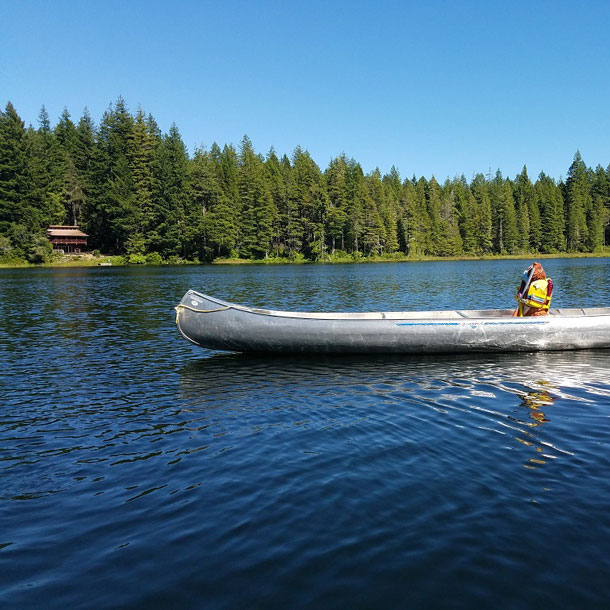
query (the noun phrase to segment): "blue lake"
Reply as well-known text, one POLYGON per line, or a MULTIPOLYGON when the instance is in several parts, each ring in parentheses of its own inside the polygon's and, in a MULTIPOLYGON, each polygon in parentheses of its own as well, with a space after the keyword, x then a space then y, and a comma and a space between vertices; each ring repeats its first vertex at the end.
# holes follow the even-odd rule
MULTIPOLYGON (((317 266, 167 267, 0 270, 0 606, 4 608, 598 608, 610 606, 610 351, 418 357, 261 357, 215 353, 192 346, 176 333, 173 308, 189 287, 231 301, 275 309, 351 311, 514 307, 513 294, 526 260, 317 266)), ((555 259, 542 262, 555 284, 553 307, 610 306, 610 259, 555 259)))

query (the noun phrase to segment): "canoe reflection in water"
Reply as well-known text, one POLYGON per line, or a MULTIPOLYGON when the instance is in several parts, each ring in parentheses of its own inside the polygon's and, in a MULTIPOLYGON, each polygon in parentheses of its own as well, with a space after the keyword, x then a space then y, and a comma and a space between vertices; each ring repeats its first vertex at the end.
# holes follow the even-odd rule
POLYGON ((588 409, 603 408, 610 396, 610 361, 607 350, 555 353, 422 356, 264 357, 238 354, 213 356, 192 362, 181 370, 181 393, 194 418, 212 418, 220 427, 228 421, 258 432, 268 427, 299 427, 309 432, 347 426, 363 435, 360 442, 366 442, 372 425, 379 435, 385 430, 409 446, 424 441, 427 449, 450 429, 453 436, 479 445, 499 451, 521 448, 526 451, 525 466, 535 467, 549 460, 573 455, 573 420, 585 416, 588 409), (552 423, 547 410, 552 406, 554 414, 552 423))
MULTIPOLYGON (((181 371, 181 388, 185 395, 211 398, 210 391, 225 395, 235 388, 248 390, 296 387, 305 392, 308 387, 315 389, 330 384, 345 388, 373 387, 382 382, 388 390, 404 389, 404 385, 424 385, 435 382, 462 387, 466 384, 485 383, 525 398, 530 394, 533 401, 537 393, 544 392, 568 397, 571 390, 597 391, 602 396, 610 396, 610 350, 584 350, 572 352, 540 352, 524 354, 502 354, 382 355, 293 355, 273 356, 245 354, 221 354, 210 352, 208 357, 190 361, 181 371)), ((543 404, 547 398, 539 397, 543 404)))

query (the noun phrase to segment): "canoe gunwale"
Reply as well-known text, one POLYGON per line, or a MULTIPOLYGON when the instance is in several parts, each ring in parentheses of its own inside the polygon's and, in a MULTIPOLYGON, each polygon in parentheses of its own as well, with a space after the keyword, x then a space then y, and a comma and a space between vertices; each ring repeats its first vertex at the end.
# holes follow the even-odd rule
MULTIPOLYGON (((446 320, 454 321, 459 320, 474 322, 480 320, 501 319, 506 321, 510 319, 517 323, 525 318, 512 317, 513 310, 502 310, 498 309, 480 310, 395 311, 381 312, 296 312, 256 308, 228 302, 198 292, 190 289, 175 308, 176 312, 181 308, 187 309, 196 313, 214 313, 226 311, 231 309, 248 314, 284 318, 320 320, 355 321, 378 320, 435 320, 439 321, 446 320), (184 302, 189 296, 219 305, 213 309, 202 309, 184 302)), ((597 316, 610 316, 610 307, 606 308, 585 308, 553 309, 542 319, 565 318, 570 317, 579 318, 597 316)))

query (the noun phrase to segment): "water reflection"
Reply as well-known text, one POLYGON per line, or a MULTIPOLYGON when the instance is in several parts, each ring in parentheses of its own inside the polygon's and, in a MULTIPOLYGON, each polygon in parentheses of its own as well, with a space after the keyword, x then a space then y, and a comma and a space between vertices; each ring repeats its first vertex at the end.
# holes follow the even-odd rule
POLYGON ((451 426, 463 433, 464 427, 474 434, 483 448, 511 446, 526 453, 520 463, 528 468, 535 468, 550 461, 575 455, 570 427, 565 415, 553 423, 548 411, 559 414, 578 410, 585 412, 610 395, 610 363, 607 350, 566 353, 463 355, 419 357, 373 356, 266 358, 249 355, 218 355, 191 362, 181 370, 181 392, 188 409, 193 411, 228 410, 252 411, 274 409, 295 411, 295 420, 328 424, 334 417, 333 409, 342 408, 364 424, 371 417, 390 421, 393 417, 427 419, 430 429, 451 426))
POLYGON ((531 391, 522 397, 522 404, 529 411, 529 416, 533 421, 532 426, 538 426, 549 421, 550 421, 542 410, 552 405, 556 398, 549 393, 553 388, 550 383, 540 380, 536 383, 543 386, 549 386, 540 391, 531 391))
POLYGON ((610 350, 585 350, 571 352, 546 352, 526 354, 490 354, 418 356, 375 355, 367 356, 265 356, 242 354, 217 354, 191 361, 181 369, 181 387, 186 396, 204 396, 208 390, 230 391, 232 387, 260 384, 274 386, 285 386, 295 383, 304 386, 310 384, 319 385, 323 380, 334 379, 343 385, 356 381, 373 385, 383 382, 397 389, 410 380, 420 383, 436 380, 443 383, 491 383, 500 390, 515 394, 534 410, 559 397, 588 400, 587 395, 570 394, 571 390, 583 389, 595 395, 610 396, 610 350))

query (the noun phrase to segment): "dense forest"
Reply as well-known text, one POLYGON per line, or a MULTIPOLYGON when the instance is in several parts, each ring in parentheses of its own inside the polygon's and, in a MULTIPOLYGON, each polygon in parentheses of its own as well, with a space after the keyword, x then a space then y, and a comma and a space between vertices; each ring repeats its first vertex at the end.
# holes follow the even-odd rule
POLYGON ((334 158, 323 172, 305 150, 298 146, 289 158, 271 149, 266 156, 257 153, 246 135, 237 149, 231 144, 196 149, 190 156, 175 125, 163 134, 152 116, 140 110, 132 115, 120 97, 103 115, 97 126, 86 110, 76 123, 65 109, 54 127, 43 105, 37 127, 26 127, 10 101, 0 116, 0 261, 45 262, 52 254, 44 229, 50 224, 77 224, 89 234, 90 247, 105 254, 125 255, 132 263, 189 260, 209 261, 218 258, 317 260, 371 257, 407 257, 600 251, 610 236, 610 167, 588 168, 577 151, 564 182, 541 173, 533 183, 525 168, 512 180, 498 171, 493 175, 476 174, 469 183, 463 175, 440 183, 434 178, 401 178, 395 167, 383 176, 378 169, 366 175, 358 162, 344 155, 334 158))

